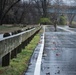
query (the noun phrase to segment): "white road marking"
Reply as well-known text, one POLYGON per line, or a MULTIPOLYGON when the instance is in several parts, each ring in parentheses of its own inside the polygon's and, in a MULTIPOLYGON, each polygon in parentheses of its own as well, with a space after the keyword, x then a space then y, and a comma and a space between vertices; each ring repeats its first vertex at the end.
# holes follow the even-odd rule
POLYGON ((63 27, 57 26, 57 28, 59 28, 72 33, 76 33, 73 31, 63 27))
POLYGON ((44 47, 44 42, 45 30, 45 25, 44 28, 44 32, 42 37, 42 39, 43 37, 42 42, 39 54, 37 60, 35 68, 34 75, 40 75, 41 65, 42 56, 44 47))

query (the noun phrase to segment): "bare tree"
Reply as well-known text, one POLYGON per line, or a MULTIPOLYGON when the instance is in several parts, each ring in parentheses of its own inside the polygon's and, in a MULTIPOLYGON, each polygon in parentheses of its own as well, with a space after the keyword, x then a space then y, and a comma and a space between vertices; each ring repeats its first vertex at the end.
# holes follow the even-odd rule
POLYGON ((39 16, 47 17, 47 9, 49 2, 49 0, 33 0, 35 4, 36 9, 37 7, 38 13, 41 15, 39 16))
POLYGON ((12 7, 13 7, 19 2, 21 1, 19 0, 0 0, 0 25, 4 24, 3 23, 3 21, 8 12, 10 11, 12 7), (11 4, 11 2, 12 2, 12 3, 11 4))

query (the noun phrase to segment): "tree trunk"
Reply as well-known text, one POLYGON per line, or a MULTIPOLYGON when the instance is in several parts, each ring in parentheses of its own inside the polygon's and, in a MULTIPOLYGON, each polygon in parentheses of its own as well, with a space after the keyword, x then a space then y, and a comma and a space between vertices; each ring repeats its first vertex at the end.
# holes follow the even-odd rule
POLYGON ((47 7, 46 2, 47 4, 46 0, 44 0, 42 3, 43 13, 43 17, 46 17, 47 15, 47 7))

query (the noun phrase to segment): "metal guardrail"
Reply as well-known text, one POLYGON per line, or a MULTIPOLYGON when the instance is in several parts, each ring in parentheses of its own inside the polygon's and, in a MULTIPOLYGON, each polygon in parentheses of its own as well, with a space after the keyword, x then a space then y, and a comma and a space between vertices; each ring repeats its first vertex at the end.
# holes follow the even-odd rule
POLYGON ((15 49, 17 47, 23 42, 33 35, 34 33, 40 29, 40 26, 39 26, 37 27, 36 27, 27 31, 22 32, 18 34, 7 37, 4 38, 0 40, 0 58, 1 58, 7 54, 8 53, 15 49))

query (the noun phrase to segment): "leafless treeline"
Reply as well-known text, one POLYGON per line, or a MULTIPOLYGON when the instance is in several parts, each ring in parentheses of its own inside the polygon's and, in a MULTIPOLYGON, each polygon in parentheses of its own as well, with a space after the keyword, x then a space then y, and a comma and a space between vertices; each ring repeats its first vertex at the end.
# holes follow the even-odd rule
POLYGON ((5 24, 3 23, 8 23, 6 24, 10 23, 14 24, 15 23, 19 24, 20 23, 30 24, 34 24, 37 23, 39 19, 42 15, 46 16, 46 9, 47 3, 46 2, 48 1, 44 0, 43 1, 41 0, 32 0, 26 1, 24 0, 22 3, 22 0, 0 0, 0 25, 5 24), (44 13, 42 13, 43 10, 44 13), (41 9, 42 8, 44 9, 41 9))
POLYGON ((3 23, 8 23, 6 24, 10 23, 14 24, 15 23, 19 24, 20 23, 27 23, 25 24, 32 23, 36 23, 38 15, 37 11, 34 7, 34 6, 31 1, 29 2, 25 2, 27 1, 22 2, 21 0, 0 0, 0 25, 5 24, 3 23))
MULTIPOLYGON (((59 10, 58 12, 59 7, 60 9, 64 9, 60 7, 63 5, 64 5, 64 4, 63 0, 27 0, 29 1, 23 0, 23 3, 22 0, 0 0, 0 25, 5 24, 3 23, 9 24, 7 23, 12 24, 10 23, 15 24, 15 23, 18 24, 22 23, 27 24, 34 24, 39 22, 37 21, 41 18, 39 17, 48 17, 49 16, 47 11, 48 7, 48 6, 52 6, 53 5, 55 10, 54 14, 50 16, 51 18, 56 19, 57 19, 59 14, 58 15, 59 10)), ((65 6, 64 7, 65 9, 65 6)))

